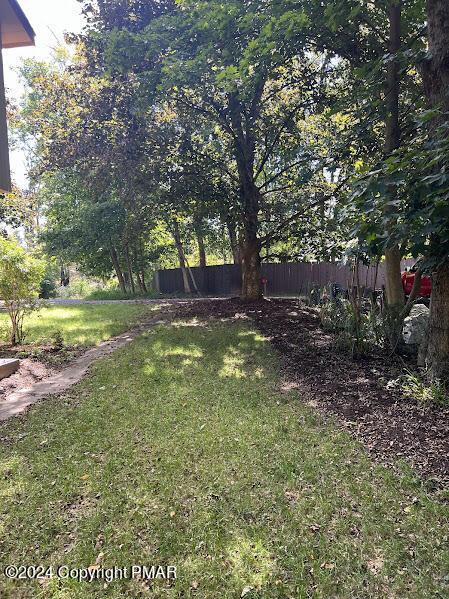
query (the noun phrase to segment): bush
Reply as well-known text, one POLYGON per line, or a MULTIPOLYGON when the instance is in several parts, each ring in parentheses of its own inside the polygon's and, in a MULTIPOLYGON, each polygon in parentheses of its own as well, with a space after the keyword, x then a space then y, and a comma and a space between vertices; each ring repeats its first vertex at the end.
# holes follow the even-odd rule
POLYGON ((66 287, 59 287, 57 290, 57 296, 63 299, 84 299, 92 293, 99 288, 99 284, 82 278, 72 282, 66 287))
POLYGON ((0 297, 4 302, 11 321, 10 340, 13 345, 24 342, 23 320, 27 313, 38 308, 38 300, 40 288, 40 284, 44 274, 45 268, 44 262, 32 256, 14 240, 0 238, 0 297))
POLYGON ((42 299, 51 299, 57 297, 56 285, 56 281, 58 277, 59 273, 59 268, 53 260, 49 260, 46 265, 44 275, 42 281, 41 279, 39 297, 42 299))
POLYGON ((56 285, 53 279, 44 277, 41 282, 40 285, 39 297, 42 299, 51 299, 57 297, 56 285))
POLYGON ((320 309, 320 317, 323 330, 337 334, 336 344, 339 349, 350 351, 353 356, 366 354, 376 346, 383 345, 385 338, 385 333, 383 319, 378 307, 373 305, 369 302, 364 303, 352 302, 347 299, 338 297, 324 303, 320 309))

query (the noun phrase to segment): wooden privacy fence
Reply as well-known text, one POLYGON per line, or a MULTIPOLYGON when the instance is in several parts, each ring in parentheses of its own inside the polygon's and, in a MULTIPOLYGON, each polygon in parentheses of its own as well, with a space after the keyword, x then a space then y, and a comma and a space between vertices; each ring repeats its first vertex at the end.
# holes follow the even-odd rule
MULTIPOLYGON (((353 274, 351 266, 338 263, 262 263, 262 276, 268 280, 266 291, 268 295, 306 295, 315 286, 323 287, 329 284, 337 283, 345 289, 353 283, 353 274)), ((200 292, 205 295, 238 295, 241 288, 241 267, 237 265, 225 265, 191 268, 192 275, 200 292)), ((178 269, 159 270, 156 274, 156 287, 160 293, 169 295, 184 292, 182 270, 178 269)), ((373 289, 376 279, 376 267, 359 265, 359 281, 361 286, 373 289)), ((381 288, 385 283, 385 269, 381 263, 378 268, 376 288, 381 288)), ((410 266, 414 261, 405 261, 403 267, 410 266)), ((193 291, 195 286, 191 285, 193 291)))

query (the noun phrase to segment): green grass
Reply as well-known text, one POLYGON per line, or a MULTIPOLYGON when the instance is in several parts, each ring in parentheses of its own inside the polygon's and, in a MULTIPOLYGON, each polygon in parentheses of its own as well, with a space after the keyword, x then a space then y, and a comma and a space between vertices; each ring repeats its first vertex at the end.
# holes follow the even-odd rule
POLYGON ((177 598, 225 599, 229 598, 296 599, 311 597, 369 599, 447 597, 449 593, 449 506, 437 502, 406 469, 401 477, 373 464, 349 435, 322 421, 315 412, 303 405, 295 393, 280 393, 276 358, 267 342, 245 326, 222 323, 206 327, 179 325, 156 328, 124 349, 96 364, 91 375, 67 395, 41 403, 24 418, 0 425, 0 553, 2 564, 36 564, 87 567, 97 562, 105 567, 160 564, 178 566, 178 577, 174 585, 158 582, 152 586, 137 580, 83 583, 53 579, 46 585, 28 581, 12 582, 0 576, 0 594, 4 599, 177 598))
POLYGON ((92 292, 87 295, 84 299, 91 300, 121 300, 144 299, 152 299, 160 297, 159 293, 150 291, 145 294, 140 293, 132 294, 124 293, 119 289, 113 288, 111 289, 99 289, 92 292))
MULTIPOLYGON (((30 344, 41 343, 51 339, 56 331, 61 331, 65 344, 69 345, 86 346, 96 345, 109 338, 125 331, 138 321, 141 316, 148 312, 148 306, 120 304, 112 305, 91 305, 53 306, 47 307, 26 317, 24 325, 26 333, 25 343, 30 344)), ((7 314, 3 313, 0 316, 0 327, 5 333, 9 323, 7 314)), ((6 333, 2 336, 7 339, 6 333)))

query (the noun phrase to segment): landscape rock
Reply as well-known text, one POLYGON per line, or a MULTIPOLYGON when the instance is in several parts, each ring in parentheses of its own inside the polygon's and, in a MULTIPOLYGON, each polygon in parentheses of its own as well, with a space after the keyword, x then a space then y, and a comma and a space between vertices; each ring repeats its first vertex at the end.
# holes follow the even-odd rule
POLYGON ((403 333, 403 337, 405 344, 419 346, 425 339, 428 328, 430 311, 428 307, 423 304, 415 304, 412 308, 409 316, 404 320, 403 333))

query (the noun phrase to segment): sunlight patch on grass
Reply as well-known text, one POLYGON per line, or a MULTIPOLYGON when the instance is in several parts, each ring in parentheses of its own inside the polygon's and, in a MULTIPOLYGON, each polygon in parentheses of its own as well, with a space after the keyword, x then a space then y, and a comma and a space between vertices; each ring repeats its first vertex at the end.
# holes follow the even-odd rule
POLYGON ((238 585, 243 588, 261 590, 275 573, 276 563, 260 539, 252 540, 242 537, 238 537, 228 549, 227 553, 232 571, 232 575, 238 585))
POLYGON ((244 368, 245 364, 245 359, 241 352, 235 347, 231 347, 223 358, 223 365, 219 373, 220 378, 234 377, 239 379, 244 378, 248 375, 247 374, 244 368))
POLYGON ((1 599, 91 599, 121 599, 125 597, 212 599, 276 599, 316 597, 426 599, 449 596, 448 566, 449 506, 438 502, 407 469, 401 477, 372 463, 358 444, 346 433, 323 421, 317 413, 302 404, 296 393, 279 392, 279 365, 270 345, 244 321, 192 326, 157 326, 127 346, 94 365, 90 375, 68 393, 33 406, 26 417, 0 424, 0 457, 0 491, 4 493, 0 505, 0 552, 2 563, 69 564, 74 567, 89 567, 100 557, 105 568, 129 564, 168 564, 178 566, 178 579, 170 585, 161 583, 144 589, 141 581, 122 580, 106 586, 100 581, 88 585, 64 580, 44 586, 34 581, 9 581, 0 577, 1 599), (220 375, 229 366, 232 376, 220 375))
MULTIPOLYGON (((57 331, 61 331, 65 345, 88 346, 96 345, 126 330, 138 322, 149 310, 147 305, 109 304, 105 305, 89 305, 49 306, 29 315, 25 318, 24 327, 26 335, 25 344, 42 344, 51 342, 53 336, 57 331)), ((8 318, 6 314, 0 314, 0 324, 4 329, 8 323, 8 318)))

